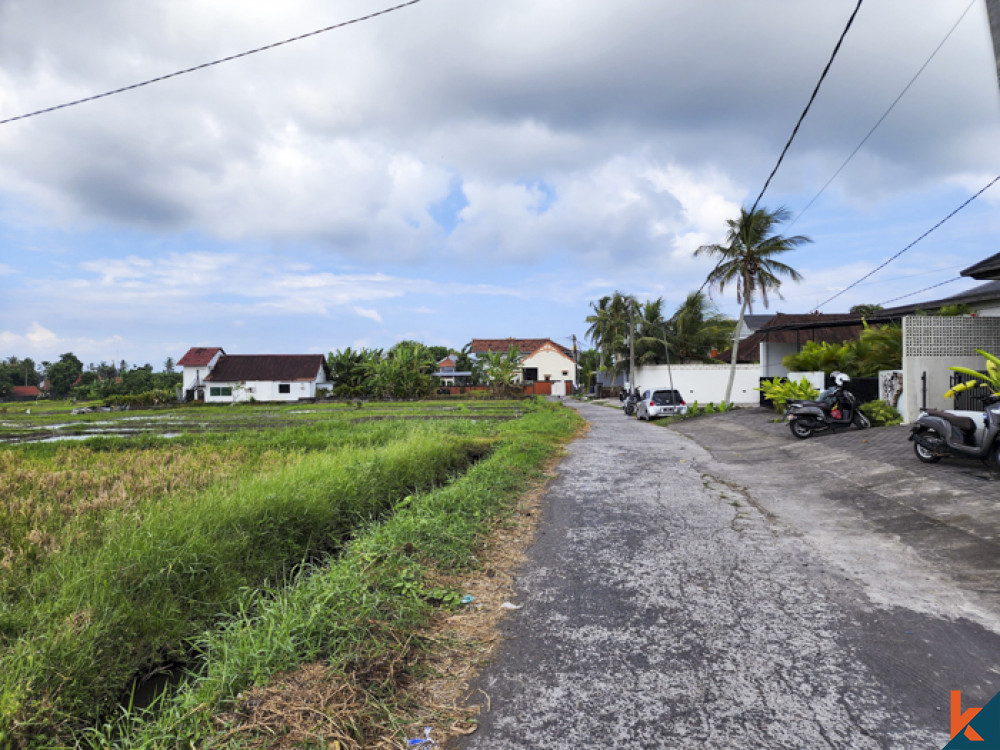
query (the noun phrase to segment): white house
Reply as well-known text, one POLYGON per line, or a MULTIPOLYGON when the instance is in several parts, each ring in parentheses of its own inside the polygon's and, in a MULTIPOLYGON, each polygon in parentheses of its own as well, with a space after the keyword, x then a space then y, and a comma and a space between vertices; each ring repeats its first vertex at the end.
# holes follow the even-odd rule
POLYGON ((516 380, 521 383, 540 382, 560 382, 572 385, 577 382, 577 367, 573 351, 548 339, 473 339, 469 349, 470 353, 478 357, 489 352, 507 352, 513 345, 521 354, 521 369, 516 380))
POLYGON ((182 368, 182 400, 205 400, 205 391, 204 380, 225 353, 220 347, 192 347, 176 364, 182 368))
POLYGON ((192 348, 177 363, 183 367, 183 386, 185 399, 202 399, 207 403, 229 403, 241 401, 292 401, 315 398, 318 391, 331 387, 330 372, 325 358, 321 354, 305 355, 228 355, 220 348, 192 348))

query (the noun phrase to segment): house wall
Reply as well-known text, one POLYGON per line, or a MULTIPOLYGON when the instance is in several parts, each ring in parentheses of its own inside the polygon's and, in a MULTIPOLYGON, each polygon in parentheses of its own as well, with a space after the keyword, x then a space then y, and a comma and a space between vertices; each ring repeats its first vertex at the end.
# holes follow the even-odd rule
POLYGON ((244 383, 232 383, 212 382, 205 385, 205 403, 223 403, 255 401, 282 402, 293 402, 303 399, 315 398, 317 393, 317 381, 248 381, 244 383), (229 387, 232 391, 231 395, 211 396, 211 390, 213 388, 229 387), (279 386, 283 383, 289 385, 289 393, 279 393, 279 386))
POLYGON ((991 317, 1000 317, 1000 302, 992 303, 988 306, 979 309, 976 313, 980 316, 991 317))
MULTIPOLYGON (((673 365, 670 369, 665 365, 643 366, 637 367, 636 380, 640 392, 651 388, 670 388, 670 373, 672 372, 673 386, 689 404, 696 400, 700 403, 718 403, 724 399, 731 367, 724 365, 709 365, 687 364, 685 365, 673 365)), ((755 364, 737 365, 731 398, 734 403, 742 405, 759 405, 758 391, 761 368, 755 364)))
POLYGON ((204 382, 204 378, 210 373, 222 354, 222 351, 216 353, 207 365, 199 367, 190 367, 186 366, 182 368, 182 394, 185 398, 188 391, 199 386, 204 382))
POLYGON ((766 377, 787 376, 788 370, 782 365, 782 358, 790 354, 796 354, 802 347, 794 343, 778 343, 765 341, 760 343, 759 347, 760 353, 760 377, 766 377))
POLYGON ((522 362, 522 368, 537 368, 539 381, 550 380, 554 381, 565 380, 576 381, 575 363, 568 357, 552 349, 543 348, 526 358, 522 362))
POLYGON ((1000 352, 1000 317, 963 317, 910 316, 903 318, 903 392, 898 404, 905 423, 916 421, 923 401, 923 375, 926 374, 926 404, 928 408, 953 409, 953 401, 942 396, 950 388, 951 366, 962 366, 977 370, 985 369, 984 359, 975 350, 980 349, 993 353, 1000 352))

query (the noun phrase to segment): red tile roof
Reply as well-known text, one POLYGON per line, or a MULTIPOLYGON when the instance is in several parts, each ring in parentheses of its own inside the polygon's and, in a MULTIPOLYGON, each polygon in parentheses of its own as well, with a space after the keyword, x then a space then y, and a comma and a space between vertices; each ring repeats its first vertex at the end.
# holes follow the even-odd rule
POLYGON ((209 374, 205 377, 205 381, 218 382, 266 381, 313 381, 322 370, 329 380, 330 374, 325 357, 319 353, 311 355, 223 355, 209 374))
POLYGON ((224 357, 225 353, 220 347, 192 347, 176 364, 183 367, 194 367, 207 366, 215 355, 221 351, 224 357))
POLYGON ((487 352, 507 352, 513 345, 524 355, 531 355, 547 344, 553 347, 566 356, 572 359, 572 351, 568 348, 554 342, 549 338, 537 339, 523 339, 508 338, 504 339, 473 339, 470 345, 470 352, 474 354, 481 354, 487 352))
POLYGON ((12 397, 18 399, 37 398, 41 393, 38 387, 31 385, 27 386, 13 386, 11 394, 12 397))

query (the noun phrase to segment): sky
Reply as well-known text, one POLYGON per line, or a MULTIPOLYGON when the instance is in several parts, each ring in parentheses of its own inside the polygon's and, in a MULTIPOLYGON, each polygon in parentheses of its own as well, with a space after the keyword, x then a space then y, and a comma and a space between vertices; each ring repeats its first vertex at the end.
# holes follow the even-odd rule
MULTIPOLYGON (((52 360, 71 350, 84 362, 163 363, 195 346, 222 346, 229 354, 327 352, 348 347, 388 347, 405 338, 459 349, 473 338, 549 338, 568 346, 574 334, 584 347, 590 303, 617 290, 646 300, 662 297, 668 314, 701 285, 714 262, 693 250, 725 239, 726 221, 755 202, 855 7, 853 0, 422 0, 391 13, 105 98, 0 125, 0 355, 52 360)), ((1000 183, 868 280, 823 304, 912 242, 1000 174, 1000 94, 983 0, 870 0, 863 4, 802 126, 759 205, 792 213, 781 231, 813 240, 781 258, 803 275, 752 312, 845 312, 852 304, 917 302, 960 293, 978 282, 962 279, 913 296, 1000 250, 1000 183), (926 62, 926 67, 854 157, 829 181, 926 62)), ((11 118, 186 69, 383 10, 394 0, 214 0, 87 0, 0 0, 0 119, 11 118)), ((734 292, 711 293, 720 312, 737 316, 734 292)))

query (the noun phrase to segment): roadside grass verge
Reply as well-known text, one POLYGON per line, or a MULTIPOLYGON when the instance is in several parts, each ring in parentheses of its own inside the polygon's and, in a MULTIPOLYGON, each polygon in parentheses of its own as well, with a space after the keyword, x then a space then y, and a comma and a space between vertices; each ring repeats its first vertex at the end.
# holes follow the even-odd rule
POLYGON ((414 715, 405 687, 420 674, 422 659, 441 646, 422 631, 438 613, 458 606, 462 591, 439 584, 443 575, 452 580, 475 570, 485 537, 511 510, 518 496, 544 481, 543 467, 558 453, 561 444, 581 430, 582 420, 571 410, 545 403, 534 405, 523 418, 500 425, 493 451, 453 482, 435 489, 411 493, 396 502, 392 512, 382 523, 371 522, 351 540, 339 557, 301 568, 289 586, 245 588, 238 599, 236 611, 192 640, 202 664, 176 691, 166 691, 150 709, 122 709, 115 717, 76 735, 76 740, 92 748, 257 747, 330 747, 338 740, 343 748, 388 747, 414 715), (279 712, 264 717, 253 689, 265 689, 278 679, 274 692, 288 695, 305 679, 311 691, 333 697, 300 710, 296 718, 279 712))
POLYGON ((288 461, 259 476, 244 474, 195 493, 167 494, 159 502, 107 514, 100 545, 69 547, 47 557, 19 595, 0 600, 0 747, 58 747, 75 732, 113 715, 134 679, 167 665, 189 663, 196 654, 212 654, 203 634, 235 615, 250 616, 310 564, 333 552, 414 492, 425 492, 450 480, 490 448, 474 429, 424 424, 402 430, 404 439, 376 446, 289 452, 288 461))

